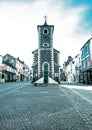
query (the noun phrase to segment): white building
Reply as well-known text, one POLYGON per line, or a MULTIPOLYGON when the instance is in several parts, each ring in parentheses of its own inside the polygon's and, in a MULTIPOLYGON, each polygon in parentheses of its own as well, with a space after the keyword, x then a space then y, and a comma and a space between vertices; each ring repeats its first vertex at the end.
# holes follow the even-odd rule
POLYGON ((19 56, 16 60, 16 69, 17 69, 16 73, 17 81, 26 81, 30 80, 30 68, 23 62, 25 61, 21 61, 19 58, 19 56))
POLYGON ((3 83, 4 81, 4 65, 2 64, 3 58, 2 54, 1 56, 0 54, 0 83, 3 83))
POLYGON ((66 65, 64 65, 65 74, 67 78, 67 81, 70 82, 79 82, 79 74, 81 63, 81 55, 79 54, 75 56, 72 60, 68 61, 68 64, 66 61, 66 65))
POLYGON ((72 71, 72 73, 74 77, 74 81, 77 82, 79 82, 79 76, 81 64, 81 55, 79 54, 77 55, 73 58, 72 71))
POLYGON ((73 67, 74 61, 70 61, 68 65, 66 67, 67 79, 68 82, 74 82, 74 80, 73 67))
POLYGON ((11 54, 7 54, 3 56, 3 60, 4 70, 4 76, 5 82, 11 82, 16 81, 16 58, 10 55, 11 54))
POLYGON ((16 69, 6 64, 4 64, 5 72, 4 76, 5 74, 5 81, 8 82, 16 81, 16 69))
POLYGON ((30 69, 24 62, 24 68, 23 66, 24 74, 24 81, 30 80, 30 72, 31 74, 30 69))
POLYGON ((30 80, 30 68, 22 61, 18 58, 17 59, 11 55, 9 54, 7 54, 3 56, 0 55, 0 82, 8 82, 21 81, 25 81, 30 80))
POLYGON ((17 81, 23 81, 24 79, 24 67, 23 69, 24 65, 24 62, 19 59, 19 56, 16 60, 16 67, 17 71, 16 73, 17 79, 17 81))

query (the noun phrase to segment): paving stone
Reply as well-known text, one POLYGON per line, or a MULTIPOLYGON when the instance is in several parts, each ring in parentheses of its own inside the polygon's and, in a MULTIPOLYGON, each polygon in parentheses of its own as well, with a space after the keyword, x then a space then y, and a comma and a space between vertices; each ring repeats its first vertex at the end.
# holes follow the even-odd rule
POLYGON ((90 100, 92 95, 90 93, 90 99, 88 96, 90 91, 74 90, 64 87, 57 85, 49 85, 45 87, 39 85, 39 87, 35 87, 29 82, 20 82, 18 83, 7 83, 0 85, 0 130, 92 130, 92 105, 90 100))

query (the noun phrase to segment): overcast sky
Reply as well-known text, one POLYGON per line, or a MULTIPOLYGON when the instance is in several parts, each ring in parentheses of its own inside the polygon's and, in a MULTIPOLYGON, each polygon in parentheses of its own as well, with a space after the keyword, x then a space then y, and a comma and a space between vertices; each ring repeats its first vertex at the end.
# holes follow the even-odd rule
POLYGON ((31 67, 32 63, 32 51, 33 51, 38 48, 38 38, 37 25, 41 25, 44 24, 44 16, 47 15, 48 17, 47 21, 48 25, 54 25, 54 38, 53 36, 54 42, 54 48, 60 51, 60 65, 61 65, 66 61, 68 56, 70 55, 73 57, 79 53, 79 51, 85 42, 91 37, 92 31, 92 4, 91 0, 0 0, 0 55, 10 54, 15 57, 21 57, 19 58, 25 62, 25 63, 31 67))

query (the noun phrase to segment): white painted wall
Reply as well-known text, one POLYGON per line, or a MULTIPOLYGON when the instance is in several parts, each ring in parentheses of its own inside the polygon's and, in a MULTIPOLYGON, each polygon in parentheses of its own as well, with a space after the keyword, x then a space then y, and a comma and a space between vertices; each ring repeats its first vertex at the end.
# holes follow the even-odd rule
POLYGON ((49 76, 49 83, 52 84, 58 84, 58 82, 57 82, 51 78, 49 76))
POLYGON ((0 67, 2 64, 2 56, 0 54, 0 67))
POLYGON ((42 84, 43 82, 43 77, 41 78, 34 83, 42 84))
MULTIPOLYGON (((50 77, 48 77, 48 81, 50 82, 47 83, 54 84, 58 84, 58 82, 57 82, 50 77)), ((43 76, 42 78, 41 78, 35 82, 33 83, 43 84, 44 82, 43 76)))

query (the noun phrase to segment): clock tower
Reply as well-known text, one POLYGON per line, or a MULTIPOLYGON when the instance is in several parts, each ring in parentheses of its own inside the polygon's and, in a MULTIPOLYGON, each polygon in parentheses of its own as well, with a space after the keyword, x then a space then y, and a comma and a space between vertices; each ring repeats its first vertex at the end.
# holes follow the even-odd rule
POLYGON ((34 54, 33 57, 33 82, 40 83, 38 82, 45 83, 49 83, 54 82, 52 83, 57 83, 59 82, 59 66, 60 68, 58 61, 59 63, 59 51, 58 51, 54 49, 53 48, 53 37, 54 29, 54 25, 48 25, 47 22, 47 16, 45 16, 45 21, 43 25, 39 25, 37 26, 38 34, 38 49, 32 53, 34 54), (58 78, 55 78, 55 73, 57 73, 57 76, 58 78), (36 74, 35 72, 36 70, 36 74))
POLYGON ((43 49, 48 48, 53 48, 53 38, 54 26, 52 25, 48 25, 47 23, 47 19, 45 15, 45 21, 44 25, 39 25, 37 26, 38 32, 38 48, 40 49, 41 48, 45 48, 43 49))

